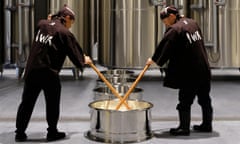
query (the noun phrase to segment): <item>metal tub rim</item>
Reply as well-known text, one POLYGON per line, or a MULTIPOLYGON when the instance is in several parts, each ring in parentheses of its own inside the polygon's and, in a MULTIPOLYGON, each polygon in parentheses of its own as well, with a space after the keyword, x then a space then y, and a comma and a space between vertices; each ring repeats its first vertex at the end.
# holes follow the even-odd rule
MULTIPOLYGON (((100 108, 92 107, 93 104, 97 102, 108 101, 118 101, 118 102, 120 101, 116 99, 114 100, 97 100, 92 102, 88 104, 89 107, 95 109, 96 110, 103 111, 107 111, 105 110, 112 112, 120 112, 118 113, 126 112, 126 111, 115 110, 107 109, 100 108)), ((141 111, 145 110, 150 109, 154 106, 153 105, 151 102, 148 102, 144 100, 127 100, 127 101, 142 102, 150 104, 148 105, 150 106, 145 108, 139 109, 135 109, 127 110, 127 112, 133 111, 133 112, 136 111, 141 111)), ((124 104, 121 105, 124 106, 124 104)))
MULTIPOLYGON (((107 94, 112 94, 112 93, 109 87, 105 86, 100 86, 102 87, 97 87, 93 89, 93 92, 95 92, 107 94)), ((143 88, 135 87, 132 92, 133 93, 138 92, 142 92, 145 90, 141 89, 143 88)), ((117 84, 115 85, 112 86, 115 87, 121 87, 119 86, 126 88, 128 87, 129 88, 131 87, 125 84, 119 84, 121 85, 117 84)), ((128 90, 127 88, 126 90, 128 90)))
POLYGON ((124 69, 108 69, 110 70, 105 70, 101 71, 102 74, 106 76, 106 75, 117 76, 133 76, 134 75, 134 71, 132 71, 124 69))

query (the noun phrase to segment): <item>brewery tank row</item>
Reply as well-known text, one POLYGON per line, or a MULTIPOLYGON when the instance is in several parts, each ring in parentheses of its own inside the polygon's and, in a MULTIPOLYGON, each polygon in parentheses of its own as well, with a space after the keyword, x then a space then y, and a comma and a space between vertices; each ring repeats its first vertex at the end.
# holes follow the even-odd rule
MULTIPOLYGON (((96 82, 96 87, 93 89, 94 93, 93 101, 88 105, 91 109, 90 114, 90 130, 85 133, 85 137, 91 140, 96 141, 108 143, 123 143, 138 142, 146 140, 152 138, 151 123, 151 108, 154 106, 150 103, 145 101, 144 102, 142 94, 144 90, 138 87, 134 88, 128 98, 125 102, 131 108, 129 109, 123 105, 118 109, 116 108, 120 100, 112 93, 110 89, 100 77, 96 82)), ((127 70, 119 69, 113 69, 101 72, 108 82, 112 85, 122 98, 123 98, 132 85, 135 80, 134 73, 135 72, 127 70)))
MULTIPOLYGON (((239 68, 240 64, 240 38, 239 34, 240 4, 238 0, 233 0, 229 1, 225 0, 193 0, 189 1, 185 0, 10 0, 5 0, 0 3, 2 8, 0 11, 0 16, 4 19, 4 23, 1 23, 1 28, 4 32, 0 36, 1 45, 0 50, 0 69, 5 66, 13 65, 20 69, 24 69, 33 37, 34 29, 38 20, 42 18, 47 18, 47 14, 54 13, 65 4, 69 5, 75 11, 77 19, 71 30, 75 35, 86 54, 90 56, 101 65, 110 68, 117 68, 138 69, 144 67, 146 59, 152 55, 164 32, 165 28, 159 17, 159 13, 163 6, 168 5, 174 5, 179 8, 181 13, 196 20, 199 24, 203 32, 207 51, 211 67, 216 68, 239 68)), ((67 59, 64 64, 64 68, 74 67, 71 62, 67 59)), ((150 67, 153 68, 159 68, 155 65, 150 67)))

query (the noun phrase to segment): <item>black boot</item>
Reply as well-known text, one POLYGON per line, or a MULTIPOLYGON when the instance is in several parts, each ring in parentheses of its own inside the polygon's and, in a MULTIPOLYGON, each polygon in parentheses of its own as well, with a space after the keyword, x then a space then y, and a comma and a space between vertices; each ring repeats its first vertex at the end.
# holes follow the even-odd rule
POLYGON ((22 132, 23 133, 16 133, 15 137, 15 141, 18 142, 23 142, 27 140, 27 136, 26 133, 22 132))
POLYGON ((186 129, 179 127, 175 128, 171 128, 170 130, 170 134, 176 136, 189 136, 190 134, 190 130, 188 129, 186 129))
POLYGON ((180 122, 179 127, 175 128, 171 128, 170 130, 170 134, 176 136, 186 136, 190 135, 190 128, 189 130, 190 124, 190 111, 184 112, 186 111, 179 111, 179 118, 180 122))
POLYGON ((54 141, 58 140, 63 139, 67 136, 66 135, 64 132, 59 132, 57 129, 51 130, 48 128, 47 139, 47 141, 54 141))
POLYGON ((202 125, 194 125, 193 128, 195 131, 200 132, 212 132, 212 126, 210 125, 200 124, 202 125))
POLYGON ((208 109, 203 109, 202 112, 203 121, 202 124, 198 125, 195 125, 193 126, 193 130, 200 132, 212 132, 212 123, 213 115, 212 108, 208 109))

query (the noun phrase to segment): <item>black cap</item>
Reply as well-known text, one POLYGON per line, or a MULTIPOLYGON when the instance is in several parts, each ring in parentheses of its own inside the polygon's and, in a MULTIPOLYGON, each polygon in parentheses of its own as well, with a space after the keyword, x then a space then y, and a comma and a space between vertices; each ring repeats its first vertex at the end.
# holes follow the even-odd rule
POLYGON ((160 18, 163 19, 164 19, 169 16, 169 14, 179 15, 179 12, 177 8, 173 6, 169 6, 164 8, 163 9, 160 13, 160 18))
POLYGON ((71 19, 75 20, 75 14, 72 9, 71 9, 65 4, 63 8, 56 14, 60 17, 62 16, 63 17, 70 16, 70 20, 71 19))

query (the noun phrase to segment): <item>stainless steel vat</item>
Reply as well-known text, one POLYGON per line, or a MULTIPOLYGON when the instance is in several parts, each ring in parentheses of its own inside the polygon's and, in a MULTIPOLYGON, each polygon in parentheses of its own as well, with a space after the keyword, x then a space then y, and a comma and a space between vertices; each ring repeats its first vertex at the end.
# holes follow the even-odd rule
MULTIPOLYGON (((121 77, 115 76, 108 76, 110 77, 106 77, 109 82, 113 85, 119 85, 123 84, 129 86, 135 81, 135 78, 127 77, 123 77, 119 76, 121 77)), ((97 79, 99 80, 96 80, 96 88, 99 87, 106 87, 106 85, 101 79, 97 79)))
POLYGON ((107 77, 126 77, 124 78, 129 77, 133 76, 134 72, 132 71, 121 69, 111 69, 113 70, 109 70, 101 71, 102 74, 107 77))
MULTIPOLYGON (((94 100, 109 100, 116 99, 116 97, 111 91, 108 87, 98 87, 93 90, 94 92, 94 100)), ((138 88, 134 88, 130 95, 129 95, 128 99, 133 100, 142 100, 143 94, 142 96, 143 90, 144 89, 138 88)), ((124 96, 127 91, 129 90, 129 86, 127 85, 122 84, 121 86, 121 84, 119 85, 120 84, 114 85, 113 83, 113 86, 119 94, 120 96, 124 96)))
POLYGON ((96 141, 108 143, 119 143, 138 142, 146 140, 152 138, 151 123, 151 109, 153 106, 151 103, 143 101, 128 101, 128 105, 133 109, 127 111, 123 105, 119 110, 114 110, 119 101, 106 101, 96 101, 89 104, 89 106, 91 109, 91 119, 90 130, 84 134, 89 139, 96 141))

